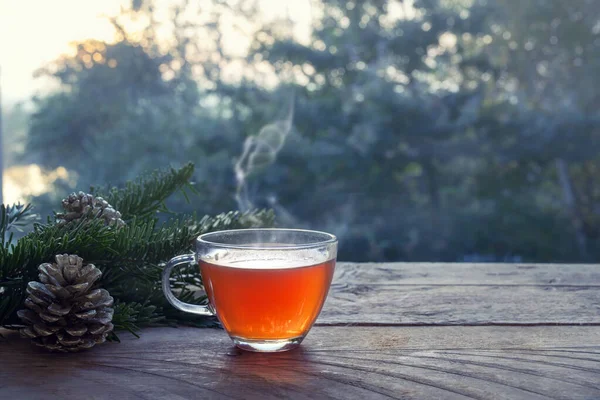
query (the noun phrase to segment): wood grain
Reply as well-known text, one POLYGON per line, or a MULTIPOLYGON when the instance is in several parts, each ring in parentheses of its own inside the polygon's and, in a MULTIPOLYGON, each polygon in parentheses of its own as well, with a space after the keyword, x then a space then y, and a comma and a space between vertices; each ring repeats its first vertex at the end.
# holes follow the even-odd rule
POLYGON ((0 339, 0 399, 191 399, 200 398, 267 399, 284 398, 307 399, 581 399, 600 399, 600 265, 444 264, 360 264, 340 263, 326 304, 316 326, 299 350, 277 354, 244 353, 234 348, 225 333, 219 330, 186 328, 147 328, 139 340, 124 335, 124 343, 103 345, 81 354, 49 354, 20 339, 15 333, 3 331, 6 339, 0 339))
POLYGON ((394 325, 473 325, 600 324, 600 265, 451 264, 412 264, 402 263, 380 264, 363 264, 339 263, 327 302, 318 321, 322 325, 367 324, 394 325))
POLYGON ((562 286, 566 285, 577 286, 600 287, 600 265, 596 264, 509 264, 487 263, 356 263, 338 262, 335 281, 368 283, 372 285, 383 285, 396 284, 425 286, 430 285, 449 285, 458 286, 465 285, 488 286, 492 285, 511 286, 533 285, 538 286, 562 286))
POLYGON ((275 354, 259 354, 242 352, 235 349, 223 331, 208 329, 180 328, 146 328, 141 339, 125 338, 121 344, 102 345, 86 353, 50 355, 29 345, 11 333, 0 347, 0 399, 185 399, 200 398, 267 399, 284 398, 307 399, 323 398, 346 399, 600 399, 600 327, 315 327, 299 350, 275 354))

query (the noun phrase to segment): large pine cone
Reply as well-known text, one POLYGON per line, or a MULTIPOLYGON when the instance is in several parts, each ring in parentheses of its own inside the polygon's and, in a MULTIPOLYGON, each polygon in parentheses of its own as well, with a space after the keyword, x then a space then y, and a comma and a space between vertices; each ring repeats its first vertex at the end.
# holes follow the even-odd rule
POLYGON ((33 281, 28 284, 27 291, 29 295, 25 301, 26 309, 18 311, 18 315, 27 326, 19 331, 23 337, 31 338, 34 343, 50 350, 66 352, 72 352, 93 347, 95 344, 104 342, 108 333, 112 331, 113 299, 105 289, 91 289, 103 273, 92 264, 83 265, 83 260, 78 255, 56 255, 56 263, 45 263, 38 266, 40 282, 33 281))
POLYGON ((62 200, 62 205, 65 212, 57 214, 58 222, 64 223, 83 218, 102 218, 107 225, 114 225, 118 228, 126 224, 121 218, 121 213, 116 210, 105 200, 101 197, 95 197, 91 194, 87 194, 81 191, 78 193, 72 193, 66 198, 62 200))

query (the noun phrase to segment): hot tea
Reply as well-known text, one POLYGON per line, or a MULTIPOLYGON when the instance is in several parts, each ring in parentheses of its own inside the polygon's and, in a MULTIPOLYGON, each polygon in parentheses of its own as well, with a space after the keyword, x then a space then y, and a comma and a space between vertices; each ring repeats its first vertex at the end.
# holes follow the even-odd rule
POLYGON ((335 267, 335 258, 318 264, 303 266, 295 264, 286 265, 286 261, 276 260, 266 260, 240 261, 226 266, 213 264, 200 260, 199 264, 208 298, 222 324, 232 337, 238 337, 255 340, 285 339, 303 336, 310 328, 319 314, 327 295, 335 267))

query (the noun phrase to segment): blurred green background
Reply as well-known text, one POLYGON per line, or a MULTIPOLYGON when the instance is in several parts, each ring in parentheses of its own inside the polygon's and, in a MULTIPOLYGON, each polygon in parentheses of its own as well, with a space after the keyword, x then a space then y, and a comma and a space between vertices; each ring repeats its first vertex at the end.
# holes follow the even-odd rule
MULTIPOLYGON (((279 226, 326 230, 339 235, 341 261, 431 261, 596 262, 600 255, 600 84, 600 2, 593 0, 375 0, 353 1, 329 0, 225 0, 185 1, 135 0, 120 2, 120 8, 102 17, 110 28, 111 38, 82 38, 71 45, 70 51, 36 67, 41 89, 23 99, 3 101, 5 196, 32 201, 42 215, 50 213, 68 192, 95 184, 120 184, 146 170, 193 161, 197 167, 195 179, 200 195, 189 204, 174 198, 169 205, 175 211, 214 213, 248 207, 271 207, 277 212, 279 226)), ((0 65, 19 56, 14 46, 0 54, 0 65)), ((62 16, 71 9, 59 1, 53 7, 62 16)), ((3 67, 3 86, 13 80, 3 67)), ((68 17, 60 29, 70 32, 68 17)), ((44 37, 43 28, 30 33, 44 37)), ((37 48, 19 48, 34 53, 37 48)))

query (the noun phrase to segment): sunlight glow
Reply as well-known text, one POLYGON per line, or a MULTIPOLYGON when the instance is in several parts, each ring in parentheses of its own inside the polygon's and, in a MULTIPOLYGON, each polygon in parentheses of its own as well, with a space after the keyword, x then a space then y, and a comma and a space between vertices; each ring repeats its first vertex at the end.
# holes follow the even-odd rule
POLYGON ((24 166, 15 166, 7 169, 4 173, 4 179, 3 183, 4 195, 3 199, 5 204, 11 204, 20 202, 23 203, 28 196, 35 196, 40 195, 46 192, 52 183, 59 179, 68 181, 74 178, 65 168, 60 167, 55 170, 47 172, 42 170, 38 165, 33 164, 24 166))
POLYGON ((111 42, 114 36, 113 28, 105 16, 118 13, 121 5, 127 4, 127 0, 106 0, 98 1, 64 0, 45 1, 33 0, 0 0, 0 67, 2 71, 2 86, 4 102, 9 104, 27 97, 37 90, 44 88, 44 82, 37 82, 32 78, 34 71, 51 61, 61 54, 70 52, 69 44, 73 41, 93 38, 111 42))

